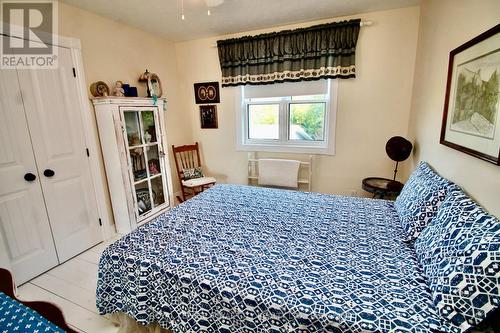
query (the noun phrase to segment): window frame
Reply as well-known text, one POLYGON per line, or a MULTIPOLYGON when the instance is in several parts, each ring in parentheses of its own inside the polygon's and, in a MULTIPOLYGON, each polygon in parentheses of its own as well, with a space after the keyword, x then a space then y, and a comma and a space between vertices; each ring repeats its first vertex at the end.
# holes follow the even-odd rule
MULTIPOLYGON (((326 98, 319 100, 315 99, 299 100, 294 101, 290 96, 281 97, 276 99, 276 102, 272 101, 249 101, 245 99, 244 92, 244 86, 237 87, 238 91, 238 98, 236 98, 236 108, 237 112, 236 121, 236 150, 241 151, 259 151, 314 154, 335 155, 335 136, 336 118, 338 99, 338 80, 327 79, 326 98), (324 141, 313 141, 289 139, 290 119, 290 104, 310 104, 313 103, 325 103, 325 114, 324 141), (279 139, 251 139, 249 136, 249 105, 268 105, 271 104, 279 104, 279 139)), ((296 93, 291 96, 302 96, 296 93)))

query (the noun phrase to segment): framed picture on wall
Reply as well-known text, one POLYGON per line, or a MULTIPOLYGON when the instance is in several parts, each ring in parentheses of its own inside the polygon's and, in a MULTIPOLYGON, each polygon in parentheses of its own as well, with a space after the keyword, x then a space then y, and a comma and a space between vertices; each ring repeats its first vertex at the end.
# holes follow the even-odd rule
POLYGON ((218 103, 220 102, 219 87, 219 82, 207 82, 205 83, 195 83, 194 86, 195 100, 196 104, 218 103))
POLYGON ((446 93, 441 132, 440 143, 468 154, 495 164, 500 165, 500 24, 499 24, 450 52, 446 93))
POLYGON ((200 116, 201 128, 204 129, 214 129, 218 128, 217 110, 216 105, 200 105, 200 116))

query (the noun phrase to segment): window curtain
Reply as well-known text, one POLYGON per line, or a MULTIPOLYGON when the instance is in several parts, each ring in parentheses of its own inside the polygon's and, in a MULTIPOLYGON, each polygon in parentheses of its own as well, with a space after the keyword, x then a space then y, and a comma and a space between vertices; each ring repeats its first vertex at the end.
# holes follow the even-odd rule
POLYGON ((217 43, 219 58, 222 71, 222 87, 250 84, 263 84, 332 78, 355 78, 355 52, 360 26, 360 19, 318 25, 299 29, 282 31, 219 41, 217 43))

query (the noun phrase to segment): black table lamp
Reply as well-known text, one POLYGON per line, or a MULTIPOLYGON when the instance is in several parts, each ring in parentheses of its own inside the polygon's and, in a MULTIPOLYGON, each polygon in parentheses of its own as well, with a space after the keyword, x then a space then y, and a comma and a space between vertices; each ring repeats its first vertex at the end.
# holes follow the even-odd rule
POLYGON ((385 147, 387 155, 394 161, 396 161, 394 172, 394 176, 393 180, 395 181, 399 162, 406 160, 409 156, 413 147, 411 142, 404 138, 400 136, 396 136, 389 139, 385 147))

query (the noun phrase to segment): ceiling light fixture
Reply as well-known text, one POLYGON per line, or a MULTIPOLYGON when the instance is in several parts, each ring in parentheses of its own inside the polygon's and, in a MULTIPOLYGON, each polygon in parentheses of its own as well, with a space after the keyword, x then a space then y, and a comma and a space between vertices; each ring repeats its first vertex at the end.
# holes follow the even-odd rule
POLYGON ((208 7, 207 11, 207 15, 210 16, 211 16, 211 8, 214 8, 219 6, 223 4, 224 2, 224 0, 204 0, 207 7, 208 7))
MULTIPOLYGON (((207 11, 207 16, 211 16, 211 8, 216 7, 224 3, 224 0, 205 0, 205 4, 206 4, 208 8, 207 11)), ((184 7, 184 0, 181 0, 181 20, 185 20, 184 7)))

